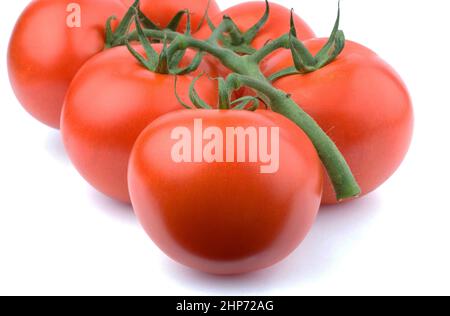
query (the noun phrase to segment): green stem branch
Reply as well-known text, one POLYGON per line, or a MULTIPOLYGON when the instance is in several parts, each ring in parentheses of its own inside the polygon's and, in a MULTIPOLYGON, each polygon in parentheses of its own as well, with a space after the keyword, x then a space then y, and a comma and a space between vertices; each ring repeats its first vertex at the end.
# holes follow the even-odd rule
POLYGON ((290 47, 289 39, 289 35, 287 34, 279 38, 270 42, 252 55, 252 60, 258 64, 275 51, 282 48, 289 49, 290 47))
POLYGON ((271 109, 276 112, 283 115, 291 120, 299 126, 308 136, 314 145, 324 165, 327 170, 336 192, 337 199, 341 200, 358 196, 361 191, 346 161, 334 143, 315 121, 315 120, 304 111, 284 92, 275 88, 268 83, 248 76, 237 74, 232 74, 227 78, 236 89, 242 86, 247 86, 263 94, 269 98, 271 109))

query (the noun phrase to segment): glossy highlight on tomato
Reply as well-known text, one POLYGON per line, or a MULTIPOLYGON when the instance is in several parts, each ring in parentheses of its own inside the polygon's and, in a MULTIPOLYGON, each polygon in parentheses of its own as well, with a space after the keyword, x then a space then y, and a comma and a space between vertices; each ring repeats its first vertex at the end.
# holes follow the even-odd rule
MULTIPOLYGON (((279 79, 274 83, 275 87, 288 93, 297 104, 315 119, 336 144, 346 159, 362 190, 362 195, 366 195, 379 187, 397 170, 406 155, 412 138, 414 118, 411 98, 403 81, 395 71, 373 51, 355 42, 347 41, 344 51, 335 61, 321 69, 307 75, 293 75, 279 79)), ((289 51, 284 51, 274 55, 265 62, 263 69, 266 75, 270 75, 282 69, 293 65, 292 57, 289 51)), ((333 188, 327 177, 325 184, 323 204, 333 204, 337 202, 333 188)), ((306 47, 315 55, 325 43, 327 39, 313 39, 305 42, 306 47)))
MULTIPOLYGON (((225 275, 245 273, 269 267, 287 257, 302 241, 312 226, 320 204, 322 191, 322 167, 316 151, 307 136, 291 121, 273 112, 261 110, 255 112, 224 110, 182 110, 162 116, 145 129, 136 142, 131 156, 129 170, 129 184, 132 203, 139 220, 153 241, 168 255, 182 264, 208 273, 225 275), (176 141, 172 139, 174 129, 182 127, 195 134, 193 121, 202 119, 203 129, 218 128, 225 134, 228 127, 279 128, 279 171, 265 175, 260 172, 260 163, 243 162, 239 163, 236 157, 238 150, 235 143, 234 162, 202 162, 198 163, 174 162, 171 152, 176 141)), ((250 150, 247 143, 246 152, 250 150)))
POLYGON ((124 15, 127 9, 120 0, 79 0, 75 2, 71 0, 35 0, 28 5, 18 20, 11 37, 8 52, 8 67, 10 80, 15 94, 25 109, 38 120, 54 128, 59 128, 61 111, 66 92, 71 81, 78 70, 88 59, 104 49, 105 34, 105 24, 108 17, 114 15, 120 18, 124 15))
MULTIPOLYGON (((64 144, 70 159, 84 178, 98 190, 111 197, 124 202, 130 202, 127 183, 127 169, 129 156, 135 140, 146 126, 161 115, 183 108, 176 98, 175 91, 175 76, 155 73, 143 67, 124 46, 111 49, 96 56, 84 65, 74 79, 68 91, 62 115, 61 126, 64 144)), ((217 99, 217 83, 204 76, 197 81, 197 88, 200 96, 213 105, 217 99)), ((203 63, 195 73, 178 77, 178 93, 183 100, 188 100, 189 85, 200 72, 210 73, 210 65, 203 63)), ((195 52, 188 50, 179 67, 187 67, 194 57, 195 52)), ((162 49, 162 44, 155 44, 154 47, 159 53, 162 49)), ((144 53, 141 46, 134 46, 140 54, 144 53)))

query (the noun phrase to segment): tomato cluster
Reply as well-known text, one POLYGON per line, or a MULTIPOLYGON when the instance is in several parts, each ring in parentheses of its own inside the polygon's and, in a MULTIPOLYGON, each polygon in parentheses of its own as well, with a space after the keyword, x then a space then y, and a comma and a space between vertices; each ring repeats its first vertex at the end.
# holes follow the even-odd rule
POLYGON ((54 128, 60 128, 67 153, 80 174, 96 189, 113 198, 133 205, 136 215, 151 238, 170 257, 190 267, 215 274, 233 274, 249 272, 268 267, 287 257, 303 240, 312 226, 321 204, 338 204, 341 199, 365 195, 379 187, 396 171, 407 153, 413 130, 413 109, 407 89, 398 74, 374 52, 359 44, 345 40, 336 26, 330 39, 317 38, 307 24, 287 8, 262 1, 242 3, 221 12, 215 0, 193 0, 184 5, 175 0, 77 0, 35 0, 30 3, 17 22, 9 45, 8 66, 12 86, 23 107, 40 121, 54 128), (350 170, 361 190, 338 195, 346 177, 342 165, 350 170), (342 158, 334 169, 332 152, 342 158))

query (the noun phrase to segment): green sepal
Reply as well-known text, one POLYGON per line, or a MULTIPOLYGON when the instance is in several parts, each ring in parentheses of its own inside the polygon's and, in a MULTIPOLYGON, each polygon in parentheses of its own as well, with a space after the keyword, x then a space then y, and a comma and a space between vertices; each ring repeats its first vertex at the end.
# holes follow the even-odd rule
MULTIPOLYGON (((194 60, 191 65, 183 69, 179 69, 178 66, 182 60, 185 55, 187 50, 183 49, 184 50, 179 50, 171 56, 168 57, 170 57, 169 64, 169 70, 175 74, 182 75, 188 73, 197 69, 200 64, 202 59, 200 57, 200 62, 199 62, 194 58, 194 60), (198 66, 195 64, 198 62, 198 66)), ((187 24, 186 28, 185 35, 190 36, 191 34, 191 16, 188 10, 187 13, 187 24)))
POLYGON ((339 30, 340 18, 340 3, 339 1, 338 9, 338 13, 336 21, 332 32, 327 43, 319 52, 315 57, 318 63, 318 67, 320 68, 324 66, 334 60, 343 50, 345 46, 345 36, 343 31, 339 30))
POLYGON ((140 22, 144 27, 144 28, 154 30, 162 30, 161 28, 152 21, 141 11, 140 7, 138 7, 137 10, 138 15, 140 22))
POLYGON ((138 34, 139 42, 141 43, 144 48, 146 55, 148 59, 151 63, 153 68, 153 71, 157 64, 157 61, 159 58, 158 54, 154 48, 153 47, 148 38, 145 34, 143 29, 139 22, 139 20, 136 16, 135 21, 136 29, 138 34))
POLYGON ((251 43, 258 34, 259 32, 264 26, 267 22, 269 18, 270 14, 270 5, 268 0, 265 0, 266 5, 266 9, 264 14, 262 18, 253 26, 247 31, 243 34, 243 39, 246 44, 250 45, 251 43))
MULTIPOLYGON (((223 47, 229 49, 238 54, 250 55, 256 52, 256 49, 251 46, 251 43, 245 43, 244 36, 235 23, 229 16, 224 16, 223 19, 228 21, 231 26, 233 26, 231 30, 226 34, 221 34, 217 39, 222 43, 223 47)), ((208 18, 208 24, 213 33, 218 29, 215 26, 212 21, 208 18)), ((211 42, 211 38, 207 40, 211 42)))
POLYGON ((187 36, 191 36, 192 34, 191 27, 192 29, 191 20, 191 15, 189 11, 188 10, 186 11, 187 17, 186 26, 185 35, 187 36))
POLYGON ((252 96, 245 96, 236 100, 231 103, 232 109, 233 110, 242 110, 255 111, 259 108, 260 104, 260 100, 256 97, 252 96), (250 107, 247 106, 250 105, 250 107))
MULTIPOLYGON (((207 7, 201 20, 195 32, 199 31, 202 27, 205 21, 209 20, 209 11, 211 3, 212 0, 208 0, 207 7)), ((208 23, 209 25, 209 22, 208 23)))
POLYGON ((231 105, 230 101, 230 97, 231 93, 229 88, 224 78, 219 77, 218 79, 217 77, 218 82, 219 92, 219 106, 218 104, 219 109, 224 110, 230 109, 231 105))
MULTIPOLYGON (((155 30, 163 30, 164 28, 159 26, 155 23, 149 18, 138 8, 137 10, 140 22, 146 29, 155 30)), ((188 12, 187 10, 182 10, 176 13, 176 14, 165 28, 165 29, 173 31, 177 31, 178 28, 185 14, 189 13, 188 12)))
POLYGON ((281 70, 269 76, 268 79, 270 82, 274 82, 279 79, 284 77, 296 74, 300 74, 298 70, 293 66, 281 70))
POLYGON ((169 56, 169 69, 177 69, 178 66, 182 60, 186 53, 186 50, 179 50, 171 56, 169 56))
POLYGON ((133 56, 145 67, 146 67, 148 70, 153 71, 154 67, 155 66, 151 64, 149 60, 146 59, 135 50, 131 45, 127 39, 125 43, 125 44, 128 49, 133 56))
POLYGON ((205 102, 205 101, 201 99, 197 92, 195 88, 195 86, 197 82, 203 75, 203 74, 198 75, 200 76, 195 77, 190 86, 189 91, 189 95, 190 99, 194 106, 200 109, 212 109, 212 107, 205 102))
POLYGON ((180 68, 175 67, 170 69, 170 72, 179 75, 183 75, 188 74, 197 70, 199 66, 200 66, 204 56, 204 53, 202 52, 197 52, 197 53, 194 58, 190 65, 184 68, 178 69, 180 68))
POLYGON ((224 17, 223 15, 223 20, 228 22, 232 27, 230 31, 229 32, 229 40, 231 45, 234 46, 238 46, 244 43, 244 37, 242 33, 239 29, 239 28, 235 23, 229 16, 225 15, 224 17))
POLYGON ((179 95, 177 91, 178 76, 175 76, 174 85, 174 90, 176 98, 181 105, 185 108, 190 110, 192 107, 183 101, 179 95))
POLYGON ((155 70, 156 73, 163 74, 169 74, 169 64, 167 50, 167 38, 165 38, 163 42, 163 48, 159 56, 157 64, 155 70))
POLYGON ((135 20, 136 29, 138 36, 139 40, 143 47, 147 58, 145 58, 141 55, 132 47, 128 41, 126 43, 128 49, 137 60, 144 66, 151 71, 155 71, 158 65, 159 59, 158 53, 155 51, 147 37, 146 37, 142 28, 139 22, 139 19, 136 15, 135 20))
POLYGON ((298 38, 297 30, 296 29, 295 24, 294 13, 294 9, 291 9, 290 16, 290 35, 296 38, 298 38))
POLYGON ((114 32, 113 32, 111 24, 112 24, 112 21, 117 20, 117 18, 116 16, 112 16, 107 19, 107 20, 105 28, 105 43, 106 47, 110 48, 114 44, 115 38, 114 32))
MULTIPOLYGON (((172 19, 166 27, 166 29, 176 32, 181 22, 183 17, 187 14, 189 16, 189 12, 186 10, 181 10, 183 11, 179 11, 172 19)), ((190 19, 189 17, 187 18, 190 19)), ((189 26, 189 23, 188 24, 189 26)))
MULTIPOLYGON (((204 53, 198 51, 190 65, 184 68, 177 68, 186 53, 186 49, 177 50, 172 56, 169 56, 169 67, 170 73, 181 75, 187 74, 197 70, 201 63, 203 59, 204 53)), ((187 25, 185 33, 186 37, 191 35, 191 16, 189 12, 190 11, 186 11, 187 17, 187 25)))
POLYGON ((136 0, 130 8, 129 8, 124 17, 117 28, 115 32, 117 34, 120 36, 126 35, 133 21, 133 19, 140 4, 140 0, 136 0))
POLYGON ((122 19, 115 31, 112 30, 112 22, 118 18, 114 16, 109 17, 107 20, 105 30, 106 28, 105 41, 105 45, 109 48, 117 46, 121 39, 125 37, 127 34, 133 21, 133 17, 135 16, 137 10, 139 10, 140 0, 136 0, 128 10, 122 19))
POLYGON ((214 24, 209 17, 208 15, 206 20, 209 27, 212 32, 214 32, 216 28, 214 24))
POLYGON ((299 72, 304 73, 311 72, 315 70, 316 61, 314 57, 300 40, 298 40, 297 35, 294 18, 293 15, 294 13, 292 9, 291 13, 290 26, 289 41, 295 67, 299 72))
MULTIPOLYGON (((295 67, 298 72, 302 74, 313 72, 324 67, 336 59, 343 50, 345 46, 345 36, 343 31, 339 30, 340 16, 340 3, 339 5, 337 18, 332 32, 327 42, 317 54, 313 56, 301 41, 297 39, 297 34, 294 23, 293 14, 291 12, 291 29, 289 37, 290 46, 295 67)), ((281 73, 277 73, 278 78, 280 78, 281 73)), ((289 75, 286 74, 282 76, 289 75)))

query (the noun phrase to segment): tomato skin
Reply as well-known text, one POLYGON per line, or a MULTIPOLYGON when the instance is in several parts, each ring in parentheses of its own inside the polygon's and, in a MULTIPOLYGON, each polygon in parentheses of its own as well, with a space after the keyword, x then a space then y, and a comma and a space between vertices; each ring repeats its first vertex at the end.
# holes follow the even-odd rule
POLYGON ((288 256, 303 240, 313 223, 320 204, 322 189, 322 174, 321 163, 313 146, 305 134, 292 122, 276 113, 264 110, 253 112, 244 111, 194 110, 176 111, 161 117, 144 130, 135 144, 129 165, 129 183, 133 206, 141 223, 154 242, 170 257, 185 265, 208 273, 227 275, 244 273, 269 267, 288 256), (280 127, 280 168, 277 173, 261 175, 258 164, 244 163, 175 163, 171 157, 171 149, 175 141, 170 139, 173 128, 186 126, 193 133, 193 119, 202 119, 204 128, 219 127, 224 134, 227 127, 280 127))
MULTIPOLYGON (((285 34, 289 33, 290 25, 290 19, 291 11, 287 8, 275 3, 270 3, 270 15, 268 21, 255 38, 252 44, 254 48, 259 49, 263 47, 268 41, 273 40, 285 34)), ((215 16, 210 15, 212 21, 216 26, 221 23, 224 15, 231 17, 241 31, 246 31, 252 27, 263 16, 266 9, 266 5, 264 1, 252 1, 239 4, 232 7, 215 16)), ((299 40, 314 39, 315 35, 311 28, 298 15, 294 14, 295 24, 297 29, 299 40)), ((206 39, 211 35, 211 30, 207 24, 201 28, 199 32, 195 34, 195 38, 206 39)))
MULTIPOLYGON (((412 138, 414 121, 412 102, 406 86, 396 72, 374 52, 363 46, 347 40, 346 47, 337 60, 322 69, 310 74, 285 77, 275 82, 275 87, 287 92, 308 113, 312 116, 334 141, 347 160, 362 190, 362 195, 366 195, 379 187, 397 170, 407 153, 412 138)), ((289 52, 281 52, 268 60, 264 66, 264 72, 268 75, 292 65, 292 58, 289 52)), ((337 203, 331 184, 327 177, 324 189, 323 204, 337 203)), ((304 43, 314 55, 325 43, 326 39, 313 39, 304 43)))
MULTIPOLYGON (((98 190, 111 197, 124 202, 130 203, 127 182, 127 171, 129 155, 136 139, 143 129, 152 121, 163 114, 183 108, 176 99, 174 89, 174 76, 153 73, 141 66, 125 47, 116 47, 95 56, 84 65, 74 79, 68 91, 63 110, 61 126, 64 144, 70 159, 84 178, 98 190)), ((206 77, 201 77, 196 86, 201 97, 213 105, 217 100, 217 84, 206 77)), ((188 101, 189 86, 193 79, 200 71, 208 71, 208 65, 201 65, 199 71, 191 75, 179 76, 177 90, 183 100, 188 101)), ((186 66, 193 58, 196 52, 188 51, 181 66, 186 66)), ((156 51, 161 51, 162 45, 154 44, 156 51)), ((135 46, 136 50, 143 54, 142 46, 135 46)))
MULTIPOLYGON (((189 10, 191 17, 191 28, 194 33, 197 30, 201 27, 201 23, 204 22, 204 18, 207 8, 209 16, 214 16, 220 13, 220 8, 215 0, 190 0, 185 2, 178 0, 140 0, 140 8, 142 12, 161 28, 165 28, 176 14, 180 11, 187 9, 189 10), (208 6, 208 1, 209 3, 209 9, 208 6)), ((184 32, 186 28, 186 18, 184 18, 180 24, 178 31, 180 32, 184 32)), ((128 6, 133 4, 135 0, 121 0, 128 6)))
POLYGON ((70 14, 67 10, 69 4, 74 4, 73 0, 35 0, 28 5, 18 20, 10 40, 8 55, 8 67, 10 80, 14 91, 17 97, 26 110, 38 120, 54 128, 59 128, 61 111, 65 94, 72 79, 80 67, 92 56, 103 50, 104 46, 104 26, 107 18, 112 15, 122 17, 126 10, 120 0, 80 0, 75 2, 81 6, 81 28, 68 28, 67 23, 67 18, 70 14))

